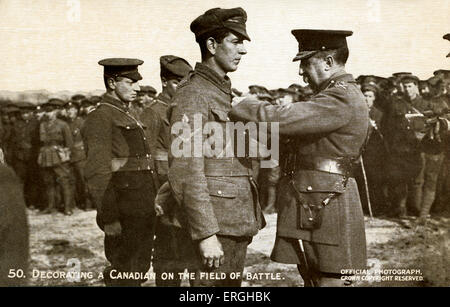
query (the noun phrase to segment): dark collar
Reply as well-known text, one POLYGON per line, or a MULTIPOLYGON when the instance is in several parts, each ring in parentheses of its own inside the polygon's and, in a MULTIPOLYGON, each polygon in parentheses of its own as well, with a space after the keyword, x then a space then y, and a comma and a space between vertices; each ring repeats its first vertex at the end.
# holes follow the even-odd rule
POLYGON ((195 73, 196 73, 206 79, 212 83, 221 90, 227 94, 231 94, 231 82, 228 76, 222 77, 216 72, 206 65, 201 63, 196 63, 195 69, 195 73))
POLYGON ((103 103, 107 103, 117 107, 126 112, 129 111, 129 104, 128 104, 117 99, 111 95, 107 93, 103 95, 102 100, 103 103))
POLYGON ((171 101, 171 99, 165 95, 162 94, 164 93, 160 93, 156 98, 158 102, 161 102, 166 105, 169 105, 171 101))
POLYGON ((319 87, 318 92, 320 92, 324 90, 337 82, 341 81, 346 82, 354 83, 355 81, 352 75, 347 73, 343 70, 342 70, 333 74, 329 79, 322 83, 319 87))

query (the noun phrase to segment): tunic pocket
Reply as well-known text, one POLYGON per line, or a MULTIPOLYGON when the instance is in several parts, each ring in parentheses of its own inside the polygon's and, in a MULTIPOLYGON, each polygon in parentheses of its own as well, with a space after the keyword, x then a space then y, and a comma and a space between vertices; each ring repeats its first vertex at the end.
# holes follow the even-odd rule
POLYGON ((209 195, 212 196, 223 198, 227 198, 232 199, 237 197, 238 193, 236 184, 232 183, 228 181, 215 178, 208 178, 207 181, 208 183, 209 195))

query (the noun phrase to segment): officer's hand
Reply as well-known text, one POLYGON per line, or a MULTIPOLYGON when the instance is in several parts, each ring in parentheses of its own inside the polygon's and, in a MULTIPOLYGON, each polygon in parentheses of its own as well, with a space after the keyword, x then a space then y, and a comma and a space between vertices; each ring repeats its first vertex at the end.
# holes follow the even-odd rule
POLYGON ((0 164, 5 164, 4 154, 2 149, 0 147, 0 164))
POLYGON ((121 225, 119 221, 117 221, 110 224, 106 224, 104 227, 104 231, 106 235, 111 236, 117 236, 121 235, 122 230, 121 225))
POLYGON ((212 236, 207 238, 200 241, 199 246, 200 254, 203 260, 203 264, 210 268, 213 267, 217 268, 224 263, 224 255, 221 244, 215 235, 212 236))
POLYGON ((257 96, 249 93, 245 93, 241 96, 236 96, 232 98, 232 107, 238 104, 244 100, 248 98, 258 99, 257 98, 257 96))

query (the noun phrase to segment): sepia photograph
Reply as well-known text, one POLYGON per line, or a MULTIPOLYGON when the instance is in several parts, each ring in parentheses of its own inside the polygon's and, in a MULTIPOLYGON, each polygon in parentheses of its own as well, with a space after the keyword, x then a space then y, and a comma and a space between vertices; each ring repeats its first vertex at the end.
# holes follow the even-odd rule
POLYGON ((173 301, 201 303, 242 302, 272 302, 275 288, 320 287, 450 287, 450 0, 61 0, 0 0, 0 33, 2 37, 0 83, 0 287, 179 287, 173 301), (198 287, 237 288, 217 295, 202 292, 198 287))

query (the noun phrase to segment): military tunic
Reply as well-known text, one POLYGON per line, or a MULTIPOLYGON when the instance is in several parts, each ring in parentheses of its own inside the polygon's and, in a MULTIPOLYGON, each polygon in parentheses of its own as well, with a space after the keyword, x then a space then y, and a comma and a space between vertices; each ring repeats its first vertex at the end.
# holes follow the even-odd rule
MULTIPOLYGON (((228 273, 232 271, 243 271, 245 253, 236 252, 235 248, 241 251, 264 224, 262 213, 257 198, 257 193, 252 176, 251 167, 251 160, 246 158, 228 157, 224 154, 226 145, 226 123, 230 121, 228 114, 231 109, 231 83, 228 77, 222 77, 206 65, 197 62, 195 69, 179 84, 173 100, 173 108, 170 119, 171 127, 176 123, 184 123, 184 127, 190 131, 185 140, 192 144, 188 157, 177 155, 171 147, 169 160, 173 158, 169 170, 169 180, 175 196, 181 204, 182 211, 187 221, 187 229, 193 241, 201 240, 216 234, 224 249, 225 264, 215 270, 228 273), (224 141, 221 147, 215 148, 214 153, 204 153, 202 144, 207 139, 205 134, 199 135, 206 122, 217 122, 222 129, 220 133, 224 141), (196 137, 201 138, 201 144, 197 148, 193 142, 196 137), (230 242, 225 242, 227 238, 232 238, 230 242), (237 258, 233 260, 234 254, 237 258)), ((172 145, 175 140, 179 141, 186 136, 179 137, 178 131, 173 131, 172 138, 172 145)), ((225 281, 217 281, 215 285, 227 283, 225 281)), ((200 258, 192 260, 200 263, 200 258)))
POLYGON ((169 124, 167 112, 170 104, 170 99, 166 96, 161 93, 156 98, 153 103, 148 107, 161 117, 160 118, 162 123, 162 130, 160 135, 163 146, 158 146, 155 155, 155 162, 158 173, 159 179, 162 182, 167 181, 168 167, 168 148, 170 145, 170 139, 169 124))
POLYGON ((72 167, 75 179, 75 200, 78 207, 82 209, 86 209, 88 204, 88 192, 84 174, 84 169, 86 162, 86 155, 83 141, 81 133, 82 128, 85 120, 80 117, 76 117, 76 118, 72 120, 70 118, 67 122, 71 131, 73 139, 74 145, 72 149, 70 163, 72 167))
MULTIPOLYGON (((303 240, 307 257, 314 268, 322 272, 339 273, 342 268, 364 268, 366 264, 366 245, 363 215, 357 186, 354 178, 349 178, 340 174, 312 169, 303 169, 299 167, 293 173, 292 177, 286 174, 281 178, 278 202, 277 237, 272 254, 272 260, 285 263, 302 263, 297 249, 299 239, 303 240), (320 204, 331 192, 337 195, 322 210, 322 223, 318 229, 302 229, 300 212, 293 189, 290 184, 291 180, 304 199, 315 205, 320 204)), ((320 86, 318 93, 306 101, 296 103, 286 106, 278 106, 248 98, 233 107, 231 115, 236 118, 247 121, 264 122, 278 122, 280 134, 288 135, 296 142, 289 146, 295 150, 296 160, 307 161, 318 157, 339 159, 344 158, 354 160, 359 157, 368 129, 368 109, 363 96, 352 76, 343 72, 334 75, 320 86)))
POLYGON ((24 195, 27 206, 33 206, 37 205, 38 197, 38 188, 40 180, 39 175, 39 168, 37 162, 39 147, 39 121, 33 118, 27 121, 23 120, 17 120, 14 126, 13 133, 14 144, 13 147, 14 154, 13 159, 13 167, 23 184, 24 188, 24 195))
MULTIPOLYGON (((376 215, 387 213, 387 200, 384 194, 383 189, 386 183, 386 160, 388 157, 387 146, 385 138, 380 129, 384 113, 374 105, 369 109, 370 124, 369 128, 370 128, 368 140, 363 153, 363 164, 366 175, 369 195, 373 214, 376 215)), ((356 173, 356 178, 363 207, 368 213, 368 204, 366 187, 362 168, 356 173)))
POLYGON ((387 178, 389 182, 389 196, 393 207, 391 210, 394 215, 404 216, 407 212, 407 207, 411 214, 418 214, 421 205, 422 195, 423 178, 422 174, 425 162, 421 144, 414 131, 410 126, 405 116, 408 114, 417 114, 428 109, 429 102, 418 96, 411 101, 407 101, 405 97, 393 97, 391 103, 381 127, 387 143, 389 152, 389 156, 387 160, 387 178))
POLYGON ((73 141, 69 126, 63 121, 58 118, 53 120, 43 120, 40 124, 39 131, 41 148, 39 149, 38 163, 41 168, 42 177, 47 191, 48 210, 52 210, 56 207, 57 197, 57 191, 56 186, 58 183, 61 188, 64 200, 64 206, 66 213, 72 209, 72 205, 73 194, 71 185, 73 181, 72 173, 69 165, 70 155, 70 151, 73 146, 73 141))
POLYGON ((89 114, 83 127, 82 132, 87 154, 85 174, 89 188, 97 208, 97 222, 100 228, 104 230, 104 225, 120 222, 122 229, 121 236, 111 236, 105 235, 105 252, 107 259, 111 262, 111 266, 105 269, 105 284, 110 285, 139 285, 145 280, 137 279, 111 279, 110 272, 139 272, 144 274, 149 270, 151 260, 154 230, 155 213, 153 204, 156 193, 154 163, 148 141, 149 131, 138 119, 132 117, 126 104, 105 93, 99 106, 89 114))
MULTIPOLYGON (((186 254, 183 250, 188 250, 193 247, 184 243, 190 239, 185 230, 174 226, 172 222, 173 219, 174 209, 177 205, 175 200, 172 196, 166 205, 164 215, 157 220, 155 231, 154 253, 152 264, 155 275, 156 286, 181 286, 181 280, 178 274, 184 272, 185 268, 189 267, 187 259, 184 259, 186 254), (164 279, 161 277, 163 273, 170 273, 174 274, 174 279, 164 279)), ((165 95, 159 95, 156 101, 149 107, 145 109, 141 115, 141 120, 149 129, 153 134, 149 142, 150 149, 154 152, 156 169, 158 174, 159 186, 167 181, 168 163, 168 149, 170 146, 169 126, 167 120, 167 111, 169 100, 165 95)))
POLYGON ((21 184, 18 178, 14 173, 12 169, 0 163, 0 234, 0 287, 15 286, 27 286, 27 277, 21 278, 10 278, 11 268, 20 273, 21 269, 27 275, 30 260, 29 243, 29 231, 27 219, 25 203, 21 189, 21 184))

